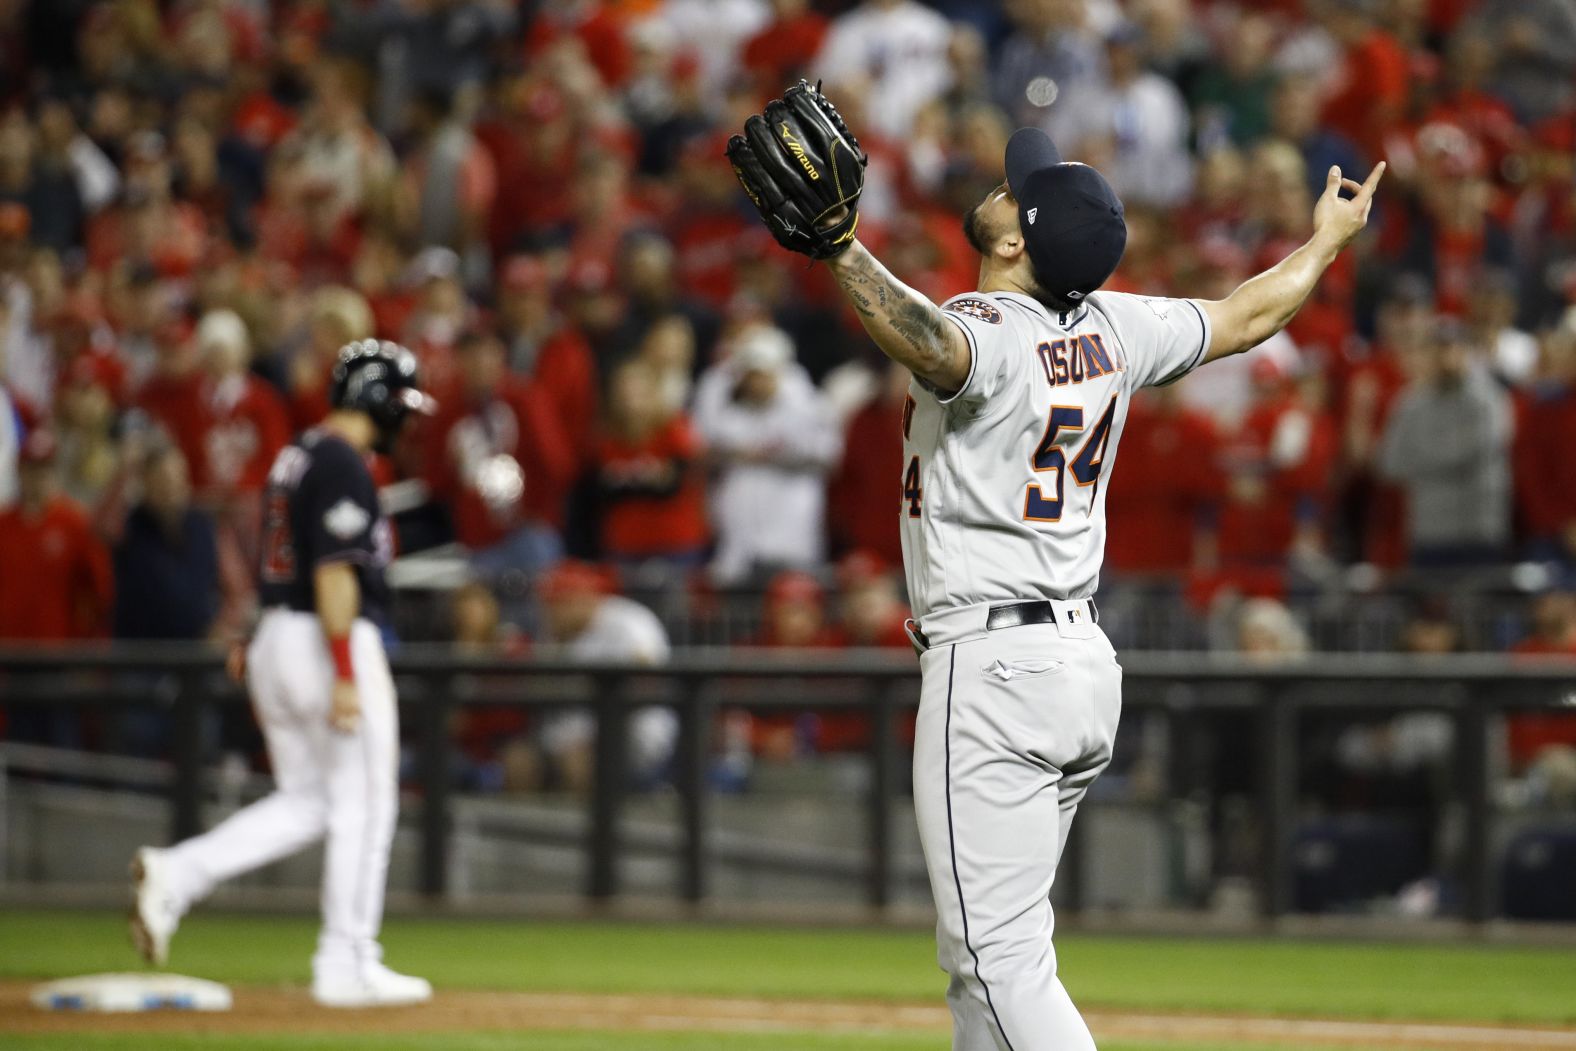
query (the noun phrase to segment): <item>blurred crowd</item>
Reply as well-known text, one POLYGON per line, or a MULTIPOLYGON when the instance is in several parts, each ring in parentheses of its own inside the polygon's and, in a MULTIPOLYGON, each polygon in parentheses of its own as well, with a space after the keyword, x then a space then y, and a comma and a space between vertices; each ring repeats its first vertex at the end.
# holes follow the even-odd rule
MULTIPOLYGON (((1288 331, 1260 349, 1135 400, 1110 496, 1110 578, 1179 582, 1198 609, 1224 594, 1267 599, 1356 565, 1446 573, 1532 560, 1558 585, 1576 556, 1576 57, 1576 0, 606 0, 6 0, 0 3, 0 515, 0 639, 225 637, 249 618, 259 490, 277 449, 325 413, 324 382, 340 344, 374 334, 412 347, 443 410, 380 463, 406 550, 458 543, 482 586, 541 600, 546 571, 571 557, 612 576, 664 574, 702 588, 760 587, 771 640, 879 639, 899 644, 900 413, 906 377, 879 358, 825 274, 771 244, 721 156, 728 132, 799 75, 822 81, 871 156, 860 234, 897 274, 938 300, 973 288, 976 267, 958 219, 999 178, 1003 144, 1016 125, 1035 124, 1109 175, 1128 205, 1129 250, 1112 288, 1216 298, 1302 241, 1329 167, 1360 177, 1380 158, 1391 165, 1367 239, 1338 263, 1288 331), (872 628, 818 593, 849 578, 882 582, 872 628), (815 629, 779 626, 775 609, 814 587, 815 629)), ((518 618, 534 636, 552 637, 538 604, 518 618)))

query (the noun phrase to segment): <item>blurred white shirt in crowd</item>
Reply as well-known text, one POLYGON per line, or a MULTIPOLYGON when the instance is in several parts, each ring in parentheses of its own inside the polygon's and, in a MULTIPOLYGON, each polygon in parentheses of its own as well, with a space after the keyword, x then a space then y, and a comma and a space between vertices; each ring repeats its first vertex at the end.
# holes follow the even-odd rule
POLYGON ((1226 433, 1233 432, 1242 422, 1253 400, 1253 369, 1267 361, 1283 376, 1301 375, 1302 355, 1295 342, 1282 331, 1271 337, 1248 354, 1236 354, 1212 361, 1207 369, 1199 369, 1182 380, 1178 386, 1179 397, 1189 407, 1209 417, 1226 433))
POLYGON ((869 0, 835 19, 820 53, 811 68, 816 76, 826 79, 828 93, 864 82, 870 86, 860 109, 863 123, 884 136, 899 138, 907 133, 920 109, 946 91, 953 79, 947 55, 952 31, 950 22, 934 10, 912 0, 903 0, 891 5, 869 0))
POLYGON ((617 594, 602 598, 586 629, 565 644, 565 654, 572 660, 596 663, 627 663, 655 665, 667 662, 671 649, 667 634, 659 618, 650 609, 636 601, 617 594))
POLYGON ((744 579, 758 566, 813 568, 823 560, 826 473, 840 460, 843 438, 830 406, 804 369, 789 358, 793 347, 780 331, 766 327, 754 336, 741 337, 732 355, 708 369, 698 382, 693 419, 711 457, 720 463, 710 489, 711 513, 718 543, 712 571, 718 582, 731 583, 744 579), (751 404, 738 397, 742 385, 751 371, 774 373, 776 392, 763 404, 751 404))
POLYGON ((28 285, 20 280, 12 280, 3 287, 6 315, 3 333, 5 346, 0 349, 0 379, 15 397, 27 404, 46 411, 52 405, 56 376, 51 340, 34 325, 34 300, 28 285))
MULTIPOLYGON (((672 653, 668 636, 659 618, 643 604, 620 595, 602 597, 588 625, 579 635, 563 644, 563 655, 570 660, 596 664, 630 664, 650 666, 666 663, 672 653)), ((647 705, 630 714, 628 726, 631 768, 642 776, 658 772, 674 752, 679 727, 676 714, 669 708, 647 705)), ((543 721, 540 733, 541 746, 551 755, 561 755, 573 749, 588 746, 595 738, 595 717, 588 711, 576 708, 550 712, 543 721)))
POLYGON ((1109 83, 1096 87, 1090 86, 1071 94, 1054 123, 1054 133, 1062 136, 1070 159, 1082 160, 1101 169, 1126 204, 1172 207, 1183 203, 1191 191, 1194 161, 1187 145, 1191 119, 1185 102, 1173 82, 1157 74, 1145 71, 1124 87, 1109 83))
POLYGON ((10 507, 18 497, 18 472, 19 438, 16 415, 11 401, 4 387, 0 385, 0 510, 10 507))
POLYGON ((1493 336, 1491 350, 1492 369, 1501 380, 1514 387, 1526 386, 1535 380, 1539 361, 1539 345, 1536 338, 1523 330, 1513 327, 1505 327, 1493 336))
POLYGON ((699 76, 709 95, 725 90, 738 67, 740 55, 745 43, 772 22, 772 11, 766 0, 667 0, 649 19, 661 24, 679 50, 691 49, 699 65, 699 76))

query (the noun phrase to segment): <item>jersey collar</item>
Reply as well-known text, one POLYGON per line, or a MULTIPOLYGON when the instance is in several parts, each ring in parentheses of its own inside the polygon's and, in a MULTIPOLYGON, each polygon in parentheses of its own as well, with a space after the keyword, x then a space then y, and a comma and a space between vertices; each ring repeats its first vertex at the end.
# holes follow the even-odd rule
POLYGON ((1044 304, 1030 296, 1021 293, 1009 291, 997 291, 989 294, 1001 297, 1005 297, 1012 301, 1028 307, 1063 328, 1070 328, 1080 323, 1089 314, 1089 307, 1083 303, 1075 311, 1052 313, 1044 304))

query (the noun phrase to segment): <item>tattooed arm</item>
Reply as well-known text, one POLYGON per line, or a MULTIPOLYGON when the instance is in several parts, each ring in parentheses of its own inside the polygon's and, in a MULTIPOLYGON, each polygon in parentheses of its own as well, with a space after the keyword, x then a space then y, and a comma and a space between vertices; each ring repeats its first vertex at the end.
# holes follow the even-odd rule
POLYGON ((857 239, 850 248, 826 263, 858 314, 867 332, 884 353, 943 395, 959 391, 967 381, 971 362, 970 347, 960 326, 947 320, 940 309, 929 300, 894 277, 857 239))

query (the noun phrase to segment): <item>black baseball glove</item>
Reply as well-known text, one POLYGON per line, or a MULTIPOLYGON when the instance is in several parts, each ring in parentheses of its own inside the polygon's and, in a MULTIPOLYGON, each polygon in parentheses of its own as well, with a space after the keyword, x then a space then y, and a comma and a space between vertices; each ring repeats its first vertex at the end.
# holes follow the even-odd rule
POLYGON ((838 112, 820 91, 803 80, 766 105, 764 114, 749 117, 742 135, 731 136, 726 153, 740 182, 779 245, 818 260, 836 256, 852 244, 858 223, 857 204, 862 188, 867 158, 838 112))

